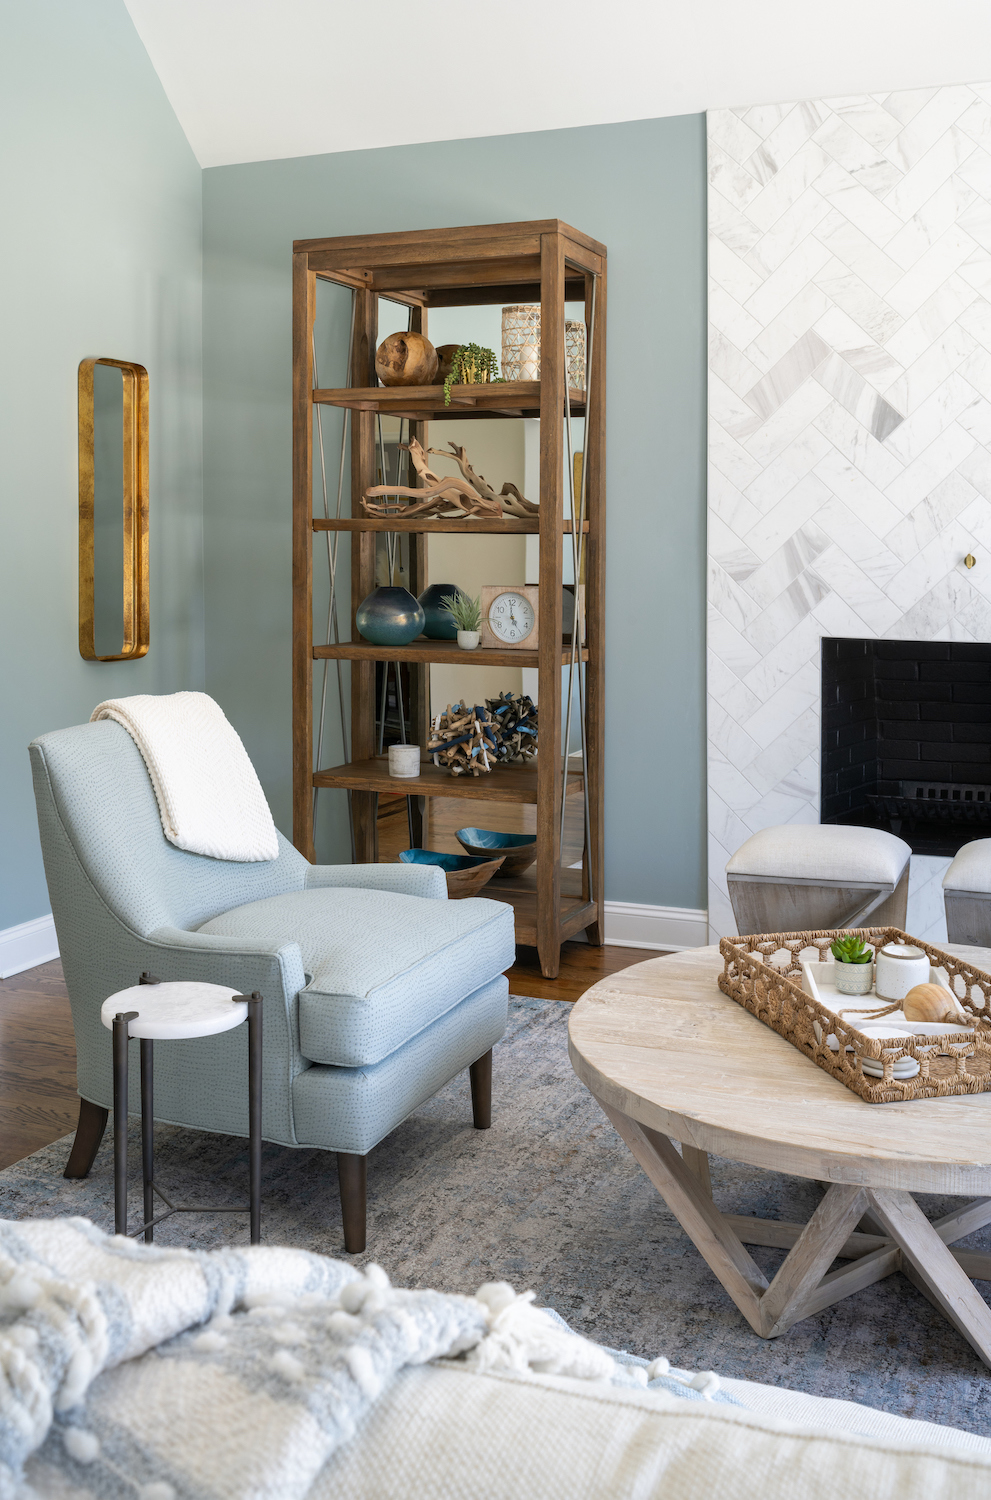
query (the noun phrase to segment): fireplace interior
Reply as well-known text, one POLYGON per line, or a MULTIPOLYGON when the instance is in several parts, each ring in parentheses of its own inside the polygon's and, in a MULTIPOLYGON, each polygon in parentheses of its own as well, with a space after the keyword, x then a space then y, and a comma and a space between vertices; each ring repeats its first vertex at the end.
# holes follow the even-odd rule
POLYGON ((899 834, 918 854, 953 855, 966 842, 991 835, 991 644, 823 638, 822 643, 822 737, 820 822, 881 828, 899 834))

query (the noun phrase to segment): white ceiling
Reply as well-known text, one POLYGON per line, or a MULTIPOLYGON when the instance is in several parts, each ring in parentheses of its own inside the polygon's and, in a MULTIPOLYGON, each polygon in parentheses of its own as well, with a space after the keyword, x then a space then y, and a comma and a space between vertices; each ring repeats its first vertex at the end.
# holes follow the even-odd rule
POLYGON ((600 0, 338 0, 124 0, 201 165, 207 166, 356 149, 656 117, 745 104, 910 88, 991 78, 991 4, 984 0, 600 0))

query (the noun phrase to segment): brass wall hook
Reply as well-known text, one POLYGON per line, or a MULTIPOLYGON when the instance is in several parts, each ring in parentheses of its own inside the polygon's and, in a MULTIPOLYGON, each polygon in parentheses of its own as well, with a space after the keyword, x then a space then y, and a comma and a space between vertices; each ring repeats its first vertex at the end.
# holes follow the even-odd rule
POLYGON ((969 569, 972 569, 976 564, 976 558, 972 553, 968 553, 964 559, 965 566, 969 569))

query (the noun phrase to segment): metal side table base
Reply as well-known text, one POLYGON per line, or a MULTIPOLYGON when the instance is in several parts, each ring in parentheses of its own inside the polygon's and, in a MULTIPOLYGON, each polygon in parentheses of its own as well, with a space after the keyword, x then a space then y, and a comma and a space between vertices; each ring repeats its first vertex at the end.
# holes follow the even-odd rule
POLYGON ((102 1009, 102 1023, 111 1029, 113 1040, 113 1077, 115 1233, 133 1238, 143 1235, 145 1243, 154 1243, 154 1227, 178 1213, 249 1213, 251 1245, 261 1243, 262 1073, 262 996, 257 992, 242 996, 214 984, 164 984, 145 972, 136 987, 108 998, 102 1009), (154 1039, 190 1039, 232 1029, 248 1020, 249 1205, 232 1207, 175 1204, 154 1181, 154 1039), (129 1041, 135 1036, 140 1042, 143 1222, 136 1230, 127 1230, 129 1041), (140 986, 159 986, 153 1000, 144 1001, 140 986), (197 1000, 209 1002, 200 1015, 195 1014, 197 1000), (165 1205, 165 1212, 155 1213, 156 1199, 165 1205), (221 1005, 237 1005, 238 1012, 222 1010, 221 1005), (124 999, 139 1009, 119 1008, 124 999))

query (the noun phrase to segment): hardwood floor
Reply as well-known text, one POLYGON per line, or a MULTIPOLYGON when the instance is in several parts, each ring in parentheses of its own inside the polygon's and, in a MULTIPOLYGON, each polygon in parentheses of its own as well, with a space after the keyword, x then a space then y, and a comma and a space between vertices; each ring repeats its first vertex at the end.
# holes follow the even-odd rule
POLYGON ((69 1004, 59 961, 55 961, 0 981, 0 1169, 9 1165, 74 1129, 78 1111, 75 1069, 75 1048, 69 1004))
POLYGON ((536 948, 517 946, 516 963, 508 972, 511 993, 572 1003, 600 979, 644 960, 662 955, 656 951, 615 946, 592 947, 582 942, 566 942, 562 948, 560 973, 556 979, 549 980, 542 977, 536 948))
MULTIPOLYGON (((75 1051, 70 1009, 60 963, 55 961, 0 982, 0 1170, 74 1130, 78 1111, 75 1071, 75 1051)), ((560 978, 552 981, 542 978, 535 948, 518 947, 516 964, 508 971, 511 993, 572 1002, 604 976, 654 955, 648 951, 618 947, 593 948, 584 943, 568 942, 563 949, 560 978)))

